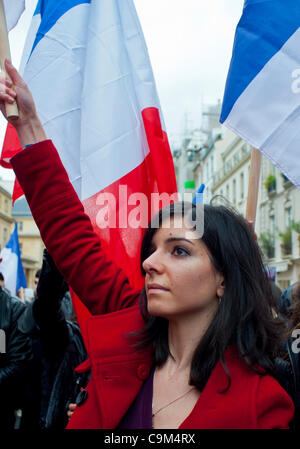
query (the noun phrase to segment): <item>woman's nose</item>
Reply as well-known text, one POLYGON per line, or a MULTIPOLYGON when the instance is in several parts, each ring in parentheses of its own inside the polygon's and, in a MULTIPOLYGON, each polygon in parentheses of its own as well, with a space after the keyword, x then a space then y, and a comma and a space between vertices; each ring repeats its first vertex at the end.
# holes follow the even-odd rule
POLYGON ((157 253, 156 251, 150 255, 147 259, 145 259, 142 265, 145 272, 148 273, 152 271, 162 272, 163 267, 161 258, 157 253))

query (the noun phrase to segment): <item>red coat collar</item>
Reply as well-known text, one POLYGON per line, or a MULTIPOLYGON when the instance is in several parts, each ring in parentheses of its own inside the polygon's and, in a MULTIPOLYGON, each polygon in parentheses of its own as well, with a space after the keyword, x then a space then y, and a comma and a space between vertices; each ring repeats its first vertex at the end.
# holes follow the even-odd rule
POLYGON ((135 306, 104 315, 92 316, 88 323, 88 351, 92 372, 93 389, 98 399, 101 428, 115 428, 135 398, 144 381, 149 375, 153 362, 152 348, 142 350, 138 350, 133 346, 136 339, 132 338, 132 333, 143 329, 145 325, 138 306, 135 306))

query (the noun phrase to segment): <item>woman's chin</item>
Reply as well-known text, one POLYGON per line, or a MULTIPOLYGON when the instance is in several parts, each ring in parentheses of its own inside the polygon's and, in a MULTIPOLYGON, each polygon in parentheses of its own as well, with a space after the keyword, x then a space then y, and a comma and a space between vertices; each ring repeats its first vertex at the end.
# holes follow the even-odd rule
POLYGON ((170 317, 170 310, 167 310, 161 302, 157 301, 148 301, 148 305, 147 307, 148 313, 152 316, 159 317, 167 319, 171 318, 170 317))
POLYGON ((151 301, 148 300, 147 308, 150 315, 154 316, 163 317, 166 311, 165 309, 160 302, 154 299, 149 300, 151 301))

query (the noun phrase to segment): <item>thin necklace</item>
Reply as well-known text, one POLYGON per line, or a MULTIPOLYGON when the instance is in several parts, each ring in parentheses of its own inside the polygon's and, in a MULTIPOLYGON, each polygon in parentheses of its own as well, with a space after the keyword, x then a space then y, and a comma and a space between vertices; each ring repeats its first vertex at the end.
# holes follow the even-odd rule
POLYGON ((186 395, 195 388, 194 386, 191 388, 183 394, 167 404, 160 408, 154 413, 152 413, 152 418, 156 416, 159 412, 168 407, 172 404, 180 399, 186 395))

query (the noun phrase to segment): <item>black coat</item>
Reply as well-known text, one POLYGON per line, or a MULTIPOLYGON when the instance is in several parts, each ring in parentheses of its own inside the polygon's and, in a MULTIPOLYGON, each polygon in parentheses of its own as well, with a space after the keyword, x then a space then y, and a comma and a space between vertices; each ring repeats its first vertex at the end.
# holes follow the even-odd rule
POLYGON ((12 428, 14 421, 14 408, 18 406, 18 402, 20 398, 20 393, 18 388, 22 382, 25 371, 31 358, 31 343, 29 338, 18 329, 18 321, 24 312, 26 307, 20 300, 12 297, 0 286, 0 329, 5 332, 6 348, 6 352, 0 354, 0 428, 12 428))
POLYGON ((66 319, 62 309, 62 300, 68 287, 63 278, 56 268, 50 256, 45 249, 42 268, 37 289, 36 299, 27 307, 26 311, 19 321, 19 328, 25 334, 31 336, 34 356, 32 361, 31 372, 27 380, 24 391, 24 401, 22 407, 23 413, 21 428, 30 429, 63 429, 67 423, 67 405, 70 400, 74 402, 78 386, 85 386, 88 380, 88 374, 78 376, 74 369, 86 359, 87 355, 79 328, 76 324, 66 319))
POLYGON ((276 359, 275 363, 277 379, 281 383, 282 387, 286 390, 292 399, 294 403, 295 407, 295 414, 294 419, 291 427, 297 429, 295 430, 300 430, 300 352, 293 352, 293 344, 294 340, 291 336, 288 340, 285 347, 286 357, 284 360, 279 358, 276 359))

